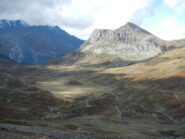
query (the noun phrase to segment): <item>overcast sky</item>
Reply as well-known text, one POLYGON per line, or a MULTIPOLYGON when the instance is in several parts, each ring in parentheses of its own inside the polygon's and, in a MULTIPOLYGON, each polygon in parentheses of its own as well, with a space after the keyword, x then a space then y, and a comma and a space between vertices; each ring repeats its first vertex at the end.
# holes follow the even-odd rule
POLYGON ((83 39, 87 39, 92 31, 95 29, 104 28, 115 29, 123 25, 127 22, 132 22, 154 34, 159 37, 167 40, 185 38, 185 0, 0 0, 0 19, 8 19, 12 20, 16 19, 20 19, 24 20, 28 23, 34 25, 55 25, 59 26, 71 34, 83 39))

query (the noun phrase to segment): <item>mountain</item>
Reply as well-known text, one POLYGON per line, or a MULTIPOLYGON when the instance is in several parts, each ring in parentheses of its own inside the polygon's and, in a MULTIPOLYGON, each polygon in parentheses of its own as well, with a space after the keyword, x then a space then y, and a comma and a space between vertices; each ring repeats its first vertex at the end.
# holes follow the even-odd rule
POLYGON ((67 54, 74 51, 80 47, 80 46, 84 41, 77 38, 76 37, 69 34, 63 30, 56 26, 34 26, 30 25, 23 21, 19 20, 0 20, 0 55, 3 55, 21 64, 40 64, 44 63, 49 60, 66 55, 67 54))
MULTIPOLYGON (((90 37, 85 43, 81 45, 80 49, 66 57, 61 59, 62 60, 61 62, 68 63, 73 62, 71 63, 80 64, 99 64, 112 63, 113 65, 128 64, 133 61, 135 62, 145 60, 159 55, 166 51, 168 48, 165 42, 154 35, 132 23, 128 22, 128 23, 115 30, 103 29, 98 29, 94 30, 90 37)), ((60 63, 59 59, 55 59, 51 63, 57 62, 56 61, 60 63)))

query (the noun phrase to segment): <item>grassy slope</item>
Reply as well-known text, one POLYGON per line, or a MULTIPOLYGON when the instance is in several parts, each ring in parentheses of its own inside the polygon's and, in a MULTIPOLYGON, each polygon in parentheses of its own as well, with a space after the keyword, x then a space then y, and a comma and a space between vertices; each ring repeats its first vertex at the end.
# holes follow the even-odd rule
MULTIPOLYGON (((15 66, 8 72, 10 68, 1 66, 1 72, 5 73, 5 71, 13 77, 16 77, 26 86, 11 88, 6 85, 10 83, 7 80, 12 80, 3 75, 1 78, 6 79, 6 82, 2 83, 0 88, 2 100, 0 118, 2 122, 17 123, 44 126, 68 130, 87 131, 94 132, 105 135, 109 134, 129 136, 166 136, 170 134, 183 135, 185 134, 184 126, 185 106, 185 94, 184 90, 185 82, 184 76, 185 66, 185 48, 179 48, 181 49, 171 50, 156 58, 143 62, 124 67, 104 68, 106 67, 70 66, 55 66, 33 67, 19 67, 15 66)), ((9 84, 15 84, 16 81, 9 84)))

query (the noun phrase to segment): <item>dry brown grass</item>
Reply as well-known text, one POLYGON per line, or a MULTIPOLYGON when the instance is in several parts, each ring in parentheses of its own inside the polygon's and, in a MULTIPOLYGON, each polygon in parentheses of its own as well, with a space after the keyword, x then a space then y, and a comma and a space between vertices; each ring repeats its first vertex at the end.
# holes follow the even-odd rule
POLYGON ((1 95, 0 116, 0 120, 6 122, 14 120, 21 121, 21 118, 25 119, 26 124, 35 125, 46 125, 55 128, 74 130, 79 130, 92 132, 96 132, 100 134, 110 134, 140 136, 160 136, 160 132, 151 133, 150 128, 158 130, 175 130, 176 134, 180 135, 185 134, 184 125, 179 123, 184 123, 185 111, 184 113, 185 99, 184 93, 185 87, 185 48, 178 49, 169 51, 158 57, 132 65, 122 67, 80 66, 76 65, 70 66, 65 65, 36 67, 13 66, 13 68, 5 67, 1 67, 1 72, 11 74, 11 77, 15 77, 25 85, 18 88, 7 88, 3 86, 0 87, 1 95), (77 82, 81 85, 69 84, 73 81, 77 82), (87 101, 94 107, 87 107, 87 101), (118 110, 122 113, 121 119, 120 117, 118 110), (132 127, 136 127, 139 129, 129 128, 132 127), (11 102, 8 98, 12 98, 11 102))

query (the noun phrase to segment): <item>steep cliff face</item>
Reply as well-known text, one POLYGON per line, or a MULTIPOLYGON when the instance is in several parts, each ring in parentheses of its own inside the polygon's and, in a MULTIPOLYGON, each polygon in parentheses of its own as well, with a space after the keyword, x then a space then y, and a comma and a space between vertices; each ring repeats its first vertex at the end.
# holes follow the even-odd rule
POLYGON ((41 64, 49 60, 66 55, 67 54, 74 51, 80 47, 80 46, 84 41, 72 36, 58 27, 56 25, 55 27, 49 26, 32 26, 20 20, 11 21, 7 20, 0 20, 0 55, 3 55, 17 62, 17 63, 26 64, 41 64))
POLYGON ((159 39, 150 33, 142 29, 131 23, 127 23, 126 25, 121 27, 116 30, 95 30, 92 34, 88 41, 82 46, 81 51, 81 52, 94 55, 109 55, 121 58, 123 60, 142 60, 156 56, 161 53, 162 53, 164 48, 160 45, 159 40, 161 39, 159 39))

